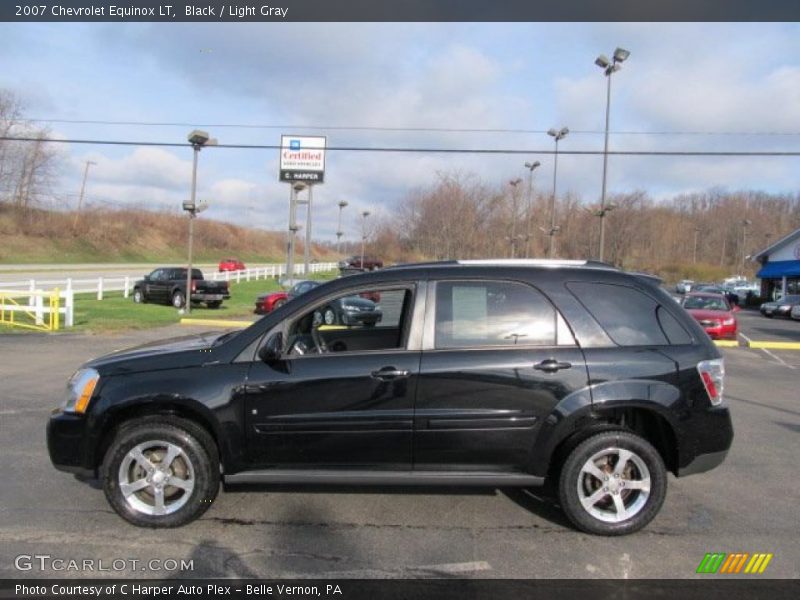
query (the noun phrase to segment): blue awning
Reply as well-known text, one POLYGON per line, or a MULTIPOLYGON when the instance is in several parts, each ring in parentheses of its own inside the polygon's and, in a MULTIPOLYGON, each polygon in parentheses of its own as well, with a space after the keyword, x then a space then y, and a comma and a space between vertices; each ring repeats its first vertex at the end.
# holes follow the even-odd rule
POLYGON ((785 277, 800 277, 800 260, 789 260, 787 261, 782 261, 768 262, 760 269, 756 275, 757 278, 766 279, 773 279, 785 277))

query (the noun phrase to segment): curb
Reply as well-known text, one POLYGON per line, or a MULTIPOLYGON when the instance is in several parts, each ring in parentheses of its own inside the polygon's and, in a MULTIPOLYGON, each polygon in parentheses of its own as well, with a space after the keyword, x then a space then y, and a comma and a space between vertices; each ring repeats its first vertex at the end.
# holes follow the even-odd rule
POLYGON ((219 319, 205 319, 181 318, 180 323, 182 325, 203 325, 225 327, 233 327, 244 328, 249 326, 254 322, 248 321, 231 321, 219 319))
POLYGON ((750 348, 761 349, 797 350, 800 350, 800 342, 787 342, 765 341, 750 341, 748 345, 750 348))
POLYGON ((742 341, 726 340, 714 340, 714 344, 719 347, 736 347, 756 349, 798 350, 800 350, 800 342, 761 341, 747 340, 742 341))

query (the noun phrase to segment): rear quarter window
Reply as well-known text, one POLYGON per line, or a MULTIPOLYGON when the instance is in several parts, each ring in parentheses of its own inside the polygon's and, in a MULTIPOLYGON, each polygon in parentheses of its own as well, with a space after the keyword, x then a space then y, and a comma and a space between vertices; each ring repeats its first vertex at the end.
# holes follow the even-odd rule
POLYGON ((565 285, 570 291, 603 328, 614 343, 621 346, 658 345, 684 344, 691 342, 691 337, 675 318, 653 298, 635 288, 625 285, 594 282, 570 282, 565 285))

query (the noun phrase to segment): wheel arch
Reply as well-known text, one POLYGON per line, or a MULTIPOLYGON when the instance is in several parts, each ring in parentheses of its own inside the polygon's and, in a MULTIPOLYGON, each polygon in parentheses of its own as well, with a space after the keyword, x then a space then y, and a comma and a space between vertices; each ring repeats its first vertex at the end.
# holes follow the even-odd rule
POLYGON ((105 455, 122 426, 135 420, 147 417, 157 416, 172 417, 190 422, 204 430, 212 439, 221 462, 225 466, 228 462, 229 454, 226 448, 220 443, 221 437, 216 420, 207 408, 200 403, 189 399, 171 397, 167 399, 153 397, 149 398, 139 398, 120 405, 114 409, 107 412, 100 428, 103 432, 94 448, 92 456, 92 466, 96 471, 102 464, 105 455))
POLYGON ((634 399, 626 401, 620 401, 604 405, 588 407, 572 417, 551 439, 547 473, 545 478, 557 480, 561 466, 571 451, 586 439, 599 433, 617 430, 630 432, 638 435, 650 443, 658 451, 668 471, 677 475, 679 463, 679 448, 675 428, 668 417, 663 407, 653 402, 634 399))

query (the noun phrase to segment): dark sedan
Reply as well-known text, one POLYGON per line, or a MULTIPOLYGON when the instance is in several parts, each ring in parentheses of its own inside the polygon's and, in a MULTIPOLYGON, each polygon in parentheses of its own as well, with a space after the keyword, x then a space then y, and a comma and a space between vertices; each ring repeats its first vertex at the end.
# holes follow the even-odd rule
POLYGON ((343 325, 347 326, 360 325, 373 326, 382 320, 382 312, 379 306, 371 300, 358 296, 349 296, 335 300, 328 305, 314 313, 314 325, 343 325))
POLYGON ((769 318, 776 316, 785 317, 789 317, 794 306, 800 305, 800 295, 788 295, 778 300, 761 304, 760 309, 761 314, 769 318))

